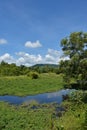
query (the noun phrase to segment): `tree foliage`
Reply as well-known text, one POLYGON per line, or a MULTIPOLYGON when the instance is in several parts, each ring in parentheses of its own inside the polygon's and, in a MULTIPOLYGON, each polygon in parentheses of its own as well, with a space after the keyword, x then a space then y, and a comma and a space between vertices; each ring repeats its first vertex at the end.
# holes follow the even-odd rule
POLYGON ((60 73, 58 66, 59 65, 45 64, 40 65, 40 64, 28 67, 23 65, 18 66, 14 63, 9 64, 3 61, 0 63, 0 76, 14 76, 25 75, 30 76, 31 72, 33 73, 37 72, 38 73, 50 73, 48 72, 56 73, 60 73))
POLYGON ((16 66, 16 64, 12 63, 13 64, 9 64, 3 61, 2 61, 0 65, 0 76, 15 76, 24 75, 28 73, 29 72, 29 68, 22 65, 20 66, 16 66))
POLYGON ((65 75, 65 81, 67 86, 67 84, 71 87, 72 87, 71 83, 72 79, 76 79, 74 80, 75 82, 75 86, 76 84, 80 87, 78 88, 87 89, 87 33, 79 32, 73 32, 75 33, 71 33, 70 36, 63 39, 62 39, 61 43, 62 49, 64 53, 64 55, 69 57, 69 60, 68 61, 64 61, 60 63, 60 67, 63 66, 63 71, 65 75))

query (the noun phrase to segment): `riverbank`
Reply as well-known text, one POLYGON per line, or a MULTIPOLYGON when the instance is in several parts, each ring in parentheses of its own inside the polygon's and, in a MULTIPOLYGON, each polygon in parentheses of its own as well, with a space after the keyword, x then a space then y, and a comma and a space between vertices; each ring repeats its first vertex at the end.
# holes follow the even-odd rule
POLYGON ((29 130, 59 130, 85 130, 84 127, 85 117, 85 113, 87 106, 87 104, 86 104, 82 102, 80 104, 74 103, 71 101, 65 101, 60 105, 54 103, 48 104, 37 104, 39 103, 34 101, 30 103, 29 104, 25 103, 19 106, 11 105, 7 103, 3 102, 0 102, 0 129, 3 130, 29 130), (60 110, 60 108, 64 108, 60 110))
MULTIPOLYGON (((39 103, 35 101, 29 102, 25 102, 22 104, 17 106, 17 105, 8 104, 8 103, 0 101, 0 130, 45 130, 85 130, 84 127, 85 125, 83 124, 87 124, 86 120, 85 116, 86 118, 87 103, 85 102, 83 102, 82 98, 83 96, 84 101, 87 101, 87 95, 83 94, 82 93, 82 92, 77 91, 77 94, 72 96, 71 101, 70 99, 65 101, 61 104, 60 105, 53 103, 43 104, 39 104, 39 103), (60 109, 60 108, 63 108, 61 112, 60 109)), ((0 95, 13 95, 22 96, 33 95, 42 93, 49 92, 57 91, 63 89, 63 82, 62 75, 58 75, 50 73, 51 74, 41 74, 38 79, 31 79, 31 78, 26 76, 8 77, 0 77, 0 95)))
POLYGON ((40 74, 38 79, 31 79, 30 77, 26 76, 16 76, 0 77, 0 95, 10 95, 23 96, 32 95, 48 92, 52 92, 60 90, 63 88, 63 82, 62 75, 58 75, 53 73, 47 73, 43 74, 40 74))

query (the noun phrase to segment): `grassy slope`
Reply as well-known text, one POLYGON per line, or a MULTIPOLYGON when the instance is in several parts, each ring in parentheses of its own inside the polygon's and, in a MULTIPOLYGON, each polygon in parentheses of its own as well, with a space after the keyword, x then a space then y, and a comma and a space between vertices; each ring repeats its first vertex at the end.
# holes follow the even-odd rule
POLYGON ((20 96, 29 95, 41 93, 48 92, 56 91, 63 88, 63 85, 62 76, 61 76, 54 74, 42 74, 44 75, 40 75, 38 79, 32 79, 26 76, 24 77, 25 76, 13 77, 0 77, 0 95, 16 95, 20 96))
POLYGON ((43 107, 36 109, 33 110, 32 108, 31 110, 29 106, 25 107, 27 106, 18 106, 20 107, 11 106, 6 103, 0 102, 0 130, 51 130, 51 129, 53 126, 52 119, 51 117, 54 110, 54 106, 48 105, 44 105, 43 107))
POLYGON ((68 111, 64 113, 64 115, 60 118, 57 120, 56 120, 55 124, 59 126, 63 126, 64 128, 64 130, 83 130, 82 127, 82 123, 83 125, 85 117, 85 113, 87 106, 87 104, 81 103, 83 104, 76 105, 78 104, 72 104, 71 102, 67 102, 67 106, 69 106, 68 111))
MULTIPOLYGON (((53 104, 53 106, 49 105, 45 106, 44 104, 45 107, 40 107, 37 109, 30 109, 30 106, 18 106, 20 107, 11 106, 6 103, 0 102, 0 130, 84 130, 81 127, 81 126, 84 121, 84 117, 85 111, 87 104, 82 104, 78 106, 79 105, 70 106, 70 107, 66 113, 65 111, 62 117, 59 117, 61 118, 55 116, 55 117, 52 116, 54 112, 55 114, 55 108, 53 104), (81 114, 80 115, 80 116, 77 115, 81 114)), ((70 105, 69 103, 68 105, 70 105)))

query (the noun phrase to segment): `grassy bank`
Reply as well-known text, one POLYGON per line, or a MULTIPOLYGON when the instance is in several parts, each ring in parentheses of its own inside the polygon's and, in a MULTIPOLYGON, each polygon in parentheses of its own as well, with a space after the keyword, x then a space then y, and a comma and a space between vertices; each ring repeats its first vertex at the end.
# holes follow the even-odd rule
POLYGON ((2 102, 0 102, 0 130, 85 130, 87 129, 83 129, 85 117, 85 113, 87 105, 87 104, 85 104, 75 105, 70 102, 64 103, 63 106, 67 106, 66 113, 65 111, 61 112, 59 112, 55 109, 57 108, 54 104, 50 104, 40 105, 37 103, 32 103, 27 105, 25 104, 21 106, 12 106, 6 103, 2 102))
POLYGON ((49 108, 49 109, 45 107, 44 108, 40 108, 35 110, 30 109, 30 107, 21 107, 9 106, 8 104, 4 103, 0 103, 0 130, 50 130, 50 123, 52 108, 49 108))
POLYGON ((83 128, 84 126, 85 116, 85 112, 87 108, 87 104, 83 104, 85 103, 77 105, 75 104, 70 103, 72 102, 68 102, 67 101, 66 106, 69 107, 67 111, 66 111, 62 117, 57 120, 56 120, 55 124, 58 126, 63 126, 64 130, 87 130, 83 128))
MULTIPOLYGON (((27 102, 19 106, 16 106, 10 105, 4 102, 0 102, 0 130, 86 130, 84 126, 84 122, 86 121, 85 125, 86 123, 87 125, 87 118, 85 121, 85 113, 87 110, 87 102, 83 102, 82 98, 84 95, 84 101, 87 101, 86 95, 82 94, 82 92, 77 91, 77 94, 75 95, 71 98, 66 101, 64 101, 61 105, 64 109, 66 111, 59 111, 59 106, 53 103, 54 104, 43 104, 41 105, 34 101, 29 103, 27 102)), ((0 95, 18 95, 20 96, 29 95, 47 92, 56 91, 57 91, 63 88, 63 82, 62 75, 58 75, 50 73, 51 74, 41 74, 38 79, 31 79, 31 78, 26 76, 12 77, 0 77, 0 95)))
POLYGON ((43 74, 39 75, 39 78, 37 79, 32 79, 29 77, 25 76, 21 76, 7 77, 0 77, 0 95, 15 95, 20 96, 31 95, 41 93, 48 92, 57 91, 63 88, 63 83, 62 76, 60 75, 58 75, 50 73, 48 74, 43 74))

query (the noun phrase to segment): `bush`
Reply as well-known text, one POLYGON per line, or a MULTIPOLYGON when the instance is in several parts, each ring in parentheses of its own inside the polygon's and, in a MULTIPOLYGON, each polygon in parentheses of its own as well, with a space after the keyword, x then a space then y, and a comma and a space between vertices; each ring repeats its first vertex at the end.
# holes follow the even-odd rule
POLYGON ((30 73, 27 73, 27 76, 30 77, 30 73))
POLYGON ((72 92, 70 95, 70 99, 69 97, 70 101, 80 104, 79 103, 85 102, 83 103, 87 103, 87 92, 86 91, 82 91, 76 90, 78 91, 72 92))
POLYGON ((85 103, 87 103, 87 91, 84 91, 82 101, 85 103))
POLYGON ((85 117, 84 126, 84 130, 87 130, 87 109, 85 112, 85 117))
POLYGON ((31 73, 31 78, 34 79, 38 79, 39 77, 38 73, 34 72, 31 73))
POLYGON ((85 111, 85 118, 83 123, 82 124, 81 130, 87 130, 87 108, 85 111))
POLYGON ((72 92, 70 95, 70 101, 74 102, 76 105, 76 103, 79 104, 82 102, 83 94, 83 92, 81 91, 74 91, 76 92, 72 92))

